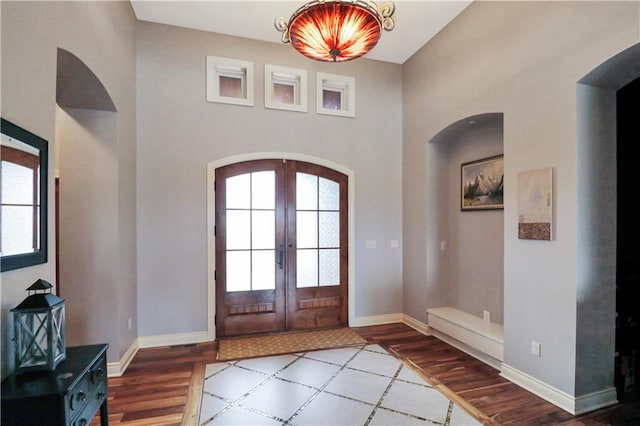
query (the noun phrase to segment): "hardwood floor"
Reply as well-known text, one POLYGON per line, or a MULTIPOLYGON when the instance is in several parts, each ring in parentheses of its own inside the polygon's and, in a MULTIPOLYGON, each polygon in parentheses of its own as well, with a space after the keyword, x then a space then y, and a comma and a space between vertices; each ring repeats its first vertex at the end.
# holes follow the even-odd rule
MULTIPOLYGON (((109 378, 108 383, 109 425, 181 425, 185 416, 185 425, 195 425, 197 421, 197 412, 194 420, 190 424, 186 418, 193 418, 187 409, 195 404, 187 404, 190 394, 191 382, 197 387, 201 383, 204 365, 215 362, 218 349, 217 342, 184 346, 140 349, 122 377, 109 378)), ((199 398, 200 392, 193 392, 192 398, 199 398)), ((97 416, 91 424, 100 425, 97 416)))
MULTIPOLYGON (((487 425, 551 425, 574 426, 619 425, 640 425, 640 405, 637 401, 575 417, 500 377, 498 371, 432 336, 426 336, 403 324, 380 325, 353 329, 371 343, 378 343, 404 361, 447 396, 463 407, 471 414, 487 425)), ((109 425, 196 425, 198 401, 204 366, 215 361, 217 353, 217 342, 186 346, 143 349, 139 350, 123 377, 109 378, 109 425)), ((91 425, 100 424, 96 417, 91 425)))

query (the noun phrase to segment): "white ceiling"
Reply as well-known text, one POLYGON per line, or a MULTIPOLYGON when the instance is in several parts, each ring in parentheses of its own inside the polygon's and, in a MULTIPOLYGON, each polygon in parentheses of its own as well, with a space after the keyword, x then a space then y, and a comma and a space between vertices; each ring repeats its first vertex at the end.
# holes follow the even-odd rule
MULTIPOLYGON (((305 1, 237 0, 233 1, 215 0, 187 1, 183 0, 165 1, 131 0, 134 12, 139 20, 166 24, 276 43, 281 43, 281 33, 274 28, 274 18, 281 16, 288 19, 305 1)), ((402 64, 470 4, 472 0, 459 1, 451 0, 434 1, 430 0, 394 0, 396 10, 394 16, 396 27, 390 32, 385 31, 378 44, 366 57, 372 59, 402 64)))

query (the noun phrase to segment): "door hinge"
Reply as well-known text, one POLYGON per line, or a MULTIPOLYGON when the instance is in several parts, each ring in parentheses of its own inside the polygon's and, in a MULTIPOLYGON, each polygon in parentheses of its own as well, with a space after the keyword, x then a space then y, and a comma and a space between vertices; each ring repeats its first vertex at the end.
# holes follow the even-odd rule
POLYGON ((214 225, 214 236, 217 236, 217 227, 218 226, 214 225))
POLYGON ((214 324, 217 324, 217 315, 214 315, 214 324))
POLYGON ((214 281, 217 281, 217 271, 214 271, 214 281))

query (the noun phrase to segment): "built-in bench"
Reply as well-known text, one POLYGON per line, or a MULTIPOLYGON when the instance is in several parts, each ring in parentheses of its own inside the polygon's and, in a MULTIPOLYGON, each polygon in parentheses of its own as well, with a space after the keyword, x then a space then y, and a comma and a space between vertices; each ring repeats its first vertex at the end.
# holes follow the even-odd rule
POLYGON ((433 335, 485 362, 499 369, 504 358, 504 340, 503 325, 486 321, 484 319, 451 307, 428 308, 428 324, 433 335))

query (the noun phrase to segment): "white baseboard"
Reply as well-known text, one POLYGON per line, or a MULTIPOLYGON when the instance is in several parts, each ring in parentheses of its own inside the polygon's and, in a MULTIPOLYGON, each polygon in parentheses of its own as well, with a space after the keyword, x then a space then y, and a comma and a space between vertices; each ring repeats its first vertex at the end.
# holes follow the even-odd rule
POLYGON ((395 314, 389 314, 373 316, 361 317, 356 318, 350 324, 351 327, 358 327, 389 324, 396 323, 403 323, 425 335, 430 335, 430 327, 426 324, 408 315, 400 313, 395 314))
POLYGON ((379 325, 403 322, 403 314, 399 313, 395 314, 389 314, 373 316, 361 317, 356 317, 349 325, 352 327, 359 327, 366 326, 379 325))
POLYGON ((610 388, 588 394, 579 396, 575 398, 575 415, 579 415, 602 408, 613 405, 618 403, 617 394, 615 387, 610 388))
POLYGON ((502 364, 501 361, 494 358, 489 355, 470 346, 446 334, 439 331, 432 327, 430 327, 430 334, 435 337, 475 358, 496 369, 500 370, 502 364))
POLYGON ((425 335, 430 335, 431 331, 430 327, 426 324, 408 315, 403 314, 402 318, 402 322, 407 325, 425 335))
POLYGON ((504 361, 503 327, 502 325, 485 321, 481 318, 451 307, 442 307, 440 308, 432 308, 427 310, 429 327, 433 330, 437 330, 441 333, 451 337, 457 341, 463 343, 469 347, 494 359, 500 361, 504 361))
POLYGON ((136 339, 128 349, 120 360, 121 361, 115 362, 107 363, 107 373, 108 377, 117 377, 122 376, 137 352, 139 347, 138 344, 138 339, 136 339))
POLYGON ((557 406, 573 415, 578 415, 608 406, 618 403, 615 388, 610 388, 577 397, 572 396, 567 393, 545 383, 508 365, 503 363, 500 375, 506 379, 557 406))
POLYGON ((361 317, 356 318, 350 324, 351 327, 360 327, 376 325, 380 325, 398 323, 403 323, 425 335, 430 335, 430 327, 426 324, 408 315, 400 313, 396 314, 389 314, 373 316, 361 317))
POLYGON ((147 348, 165 346, 180 345, 204 342, 209 340, 206 332, 197 332, 193 333, 188 333, 140 337, 136 339, 118 362, 111 362, 107 364, 107 373, 108 377, 118 377, 123 375, 132 360, 136 354, 139 348, 147 348))
POLYGON ((501 376, 515 384, 529 391, 568 412, 574 415, 574 399, 571 395, 533 377, 512 367, 507 364, 503 363, 501 369, 501 376))
POLYGON ((140 348, 147 348, 165 346, 181 345, 199 343, 209 341, 207 331, 201 331, 203 332, 182 333, 166 335, 147 336, 139 337, 138 342, 140 348))

